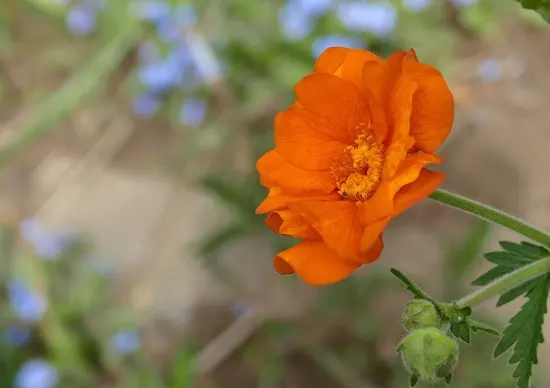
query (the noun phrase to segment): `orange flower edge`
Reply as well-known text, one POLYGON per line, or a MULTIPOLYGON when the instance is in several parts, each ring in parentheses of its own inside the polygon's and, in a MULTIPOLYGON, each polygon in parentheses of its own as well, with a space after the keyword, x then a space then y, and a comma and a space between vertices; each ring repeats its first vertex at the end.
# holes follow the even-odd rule
POLYGON ((367 50, 333 47, 326 50, 316 61, 313 72, 302 79, 295 87, 296 102, 275 117, 275 148, 264 155, 256 162, 261 182, 270 193, 255 211, 259 214, 267 214, 266 225, 277 234, 303 239, 297 245, 276 255, 273 266, 281 274, 297 274, 311 285, 325 285, 343 280, 362 265, 376 261, 383 250, 382 234, 391 219, 428 196, 443 182, 444 174, 425 168, 430 164, 440 164, 443 160, 434 154, 450 132, 454 117, 454 104, 452 95, 441 73, 432 66, 420 63, 414 51, 397 52, 385 61, 367 50))

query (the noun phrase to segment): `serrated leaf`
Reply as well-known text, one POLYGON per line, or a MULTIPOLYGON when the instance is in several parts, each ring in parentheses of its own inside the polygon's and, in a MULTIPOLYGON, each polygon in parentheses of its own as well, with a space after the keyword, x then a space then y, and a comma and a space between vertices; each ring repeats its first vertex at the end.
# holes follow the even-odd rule
MULTIPOLYGON (((526 242, 522 242, 519 244, 507 241, 501 241, 500 244, 504 251, 500 251, 490 252, 484 255, 486 259, 497 265, 473 281, 472 284, 481 286, 486 285, 494 280, 511 272, 525 265, 543 258, 550 256, 550 252, 545 248, 526 242)), ((514 294, 508 294, 507 298, 512 297, 514 294)))
POLYGON ((466 321, 464 321, 452 324, 450 330, 453 335, 464 342, 468 344, 470 343, 470 328, 466 321))
POLYGON ((534 279, 524 283, 519 286, 508 291, 502 294, 499 298, 497 302, 497 307, 502 306, 514 300, 528 292, 536 283, 538 279, 534 279))
POLYGON ((494 335, 500 335, 500 334, 499 330, 498 330, 492 326, 483 322, 476 321, 472 319, 468 318, 467 319, 467 323, 473 332, 482 331, 489 334, 494 335))
POLYGON ((410 379, 410 387, 415 387, 417 384, 419 380, 418 376, 414 375, 412 375, 410 379))
POLYGON ((452 376, 453 377, 451 373, 449 373, 449 374, 445 376, 445 382, 448 384, 450 384, 452 380, 452 376))
POLYGON ((538 345, 544 341, 542 330, 545 315, 547 311, 547 300, 550 289, 550 275, 546 275, 538 278, 532 288, 528 291, 526 296, 528 300, 525 302, 518 313, 510 319, 508 326, 504 329, 503 334, 494 351, 495 358, 501 355, 513 346, 513 352, 509 362, 517 365, 513 375, 517 380, 517 384, 518 388, 528 388, 531 378, 533 365, 538 364, 537 351, 538 345))
POLYGON ((406 287, 406 289, 410 291, 416 298, 421 299, 432 300, 427 294, 423 292, 421 288, 405 276, 404 274, 397 270, 392 268, 390 271, 393 275, 397 277, 406 287))

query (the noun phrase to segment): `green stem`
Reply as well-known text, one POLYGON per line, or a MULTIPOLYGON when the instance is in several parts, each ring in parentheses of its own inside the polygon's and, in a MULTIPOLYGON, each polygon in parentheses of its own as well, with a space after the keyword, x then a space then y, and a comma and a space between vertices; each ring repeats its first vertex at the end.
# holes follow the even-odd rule
MULTIPOLYGON (((550 234, 527 223, 521 219, 510 215, 500 210, 465 197, 442 190, 437 190, 429 197, 434 200, 482 219, 508 228, 534 241, 546 246, 550 247, 550 234)), ((543 275, 550 272, 550 256, 520 268, 495 280, 458 300, 454 305, 455 308, 460 309, 467 307, 471 307, 500 294, 517 287, 529 280, 543 275)))
POLYGON ((526 265, 512 272, 494 280, 490 283, 463 297, 453 304, 455 308, 460 309, 467 307, 471 307, 498 295, 502 294, 509 290, 517 287, 530 280, 550 272, 550 256, 541 260, 536 261, 532 264, 526 265))
POLYGON ((526 237, 550 248, 550 234, 518 218, 492 207, 476 201, 444 190, 438 189, 429 198, 454 208, 475 216, 479 218, 505 227, 521 234, 526 237))

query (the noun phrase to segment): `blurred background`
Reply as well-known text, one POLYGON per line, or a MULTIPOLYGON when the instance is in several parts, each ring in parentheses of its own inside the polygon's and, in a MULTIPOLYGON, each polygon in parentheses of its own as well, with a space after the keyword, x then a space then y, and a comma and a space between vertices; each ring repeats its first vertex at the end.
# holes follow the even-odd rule
MULTIPOLYGON (((549 30, 540 17, 507 0, 2 0, 0 4, 0 267, 0 386, 22 388, 85 387, 202 388, 399 388, 408 386, 408 377, 394 349, 403 335, 399 317, 409 296, 388 273, 394 265, 425 287, 436 299, 451 300, 469 291, 469 282, 486 267, 480 253, 497 247, 498 239, 516 237, 427 201, 395 220, 385 233, 386 247, 381 259, 339 284, 320 288, 308 287, 295 277, 281 277, 272 270, 272 254, 294 242, 272 235, 253 211, 265 194, 254 168, 256 158, 273 146, 272 116, 293 101, 292 86, 312 69, 313 61, 329 45, 369 48, 384 57, 396 50, 414 47, 422 61, 435 65, 444 73, 455 96, 457 114, 454 131, 442 150, 448 177, 444 187, 505 209, 542 227, 550 229, 550 183, 547 169, 550 113, 549 30)), ((477 333, 471 346, 463 345, 453 388, 513 388, 512 370, 505 359, 489 360, 496 339, 477 333)), ((495 311, 490 304, 476 314, 498 326, 517 308, 517 303, 495 311)), ((539 373, 550 366, 550 345, 541 345, 539 373)), ((548 386, 548 378, 538 373, 536 386, 548 386)))

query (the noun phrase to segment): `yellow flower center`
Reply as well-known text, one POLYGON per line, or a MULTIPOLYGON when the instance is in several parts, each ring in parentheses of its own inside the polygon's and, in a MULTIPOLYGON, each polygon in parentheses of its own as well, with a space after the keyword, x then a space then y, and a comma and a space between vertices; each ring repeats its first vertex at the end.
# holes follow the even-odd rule
POLYGON ((375 140, 371 133, 360 134, 354 144, 346 147, 342 155, 334 161, 331 170, 333 176, 335 180, 341 196, 347 199, 357 201, 365 201, 372 196, 379 184, 381 178, 384 159, 384 153, 381 147, 375 140))

